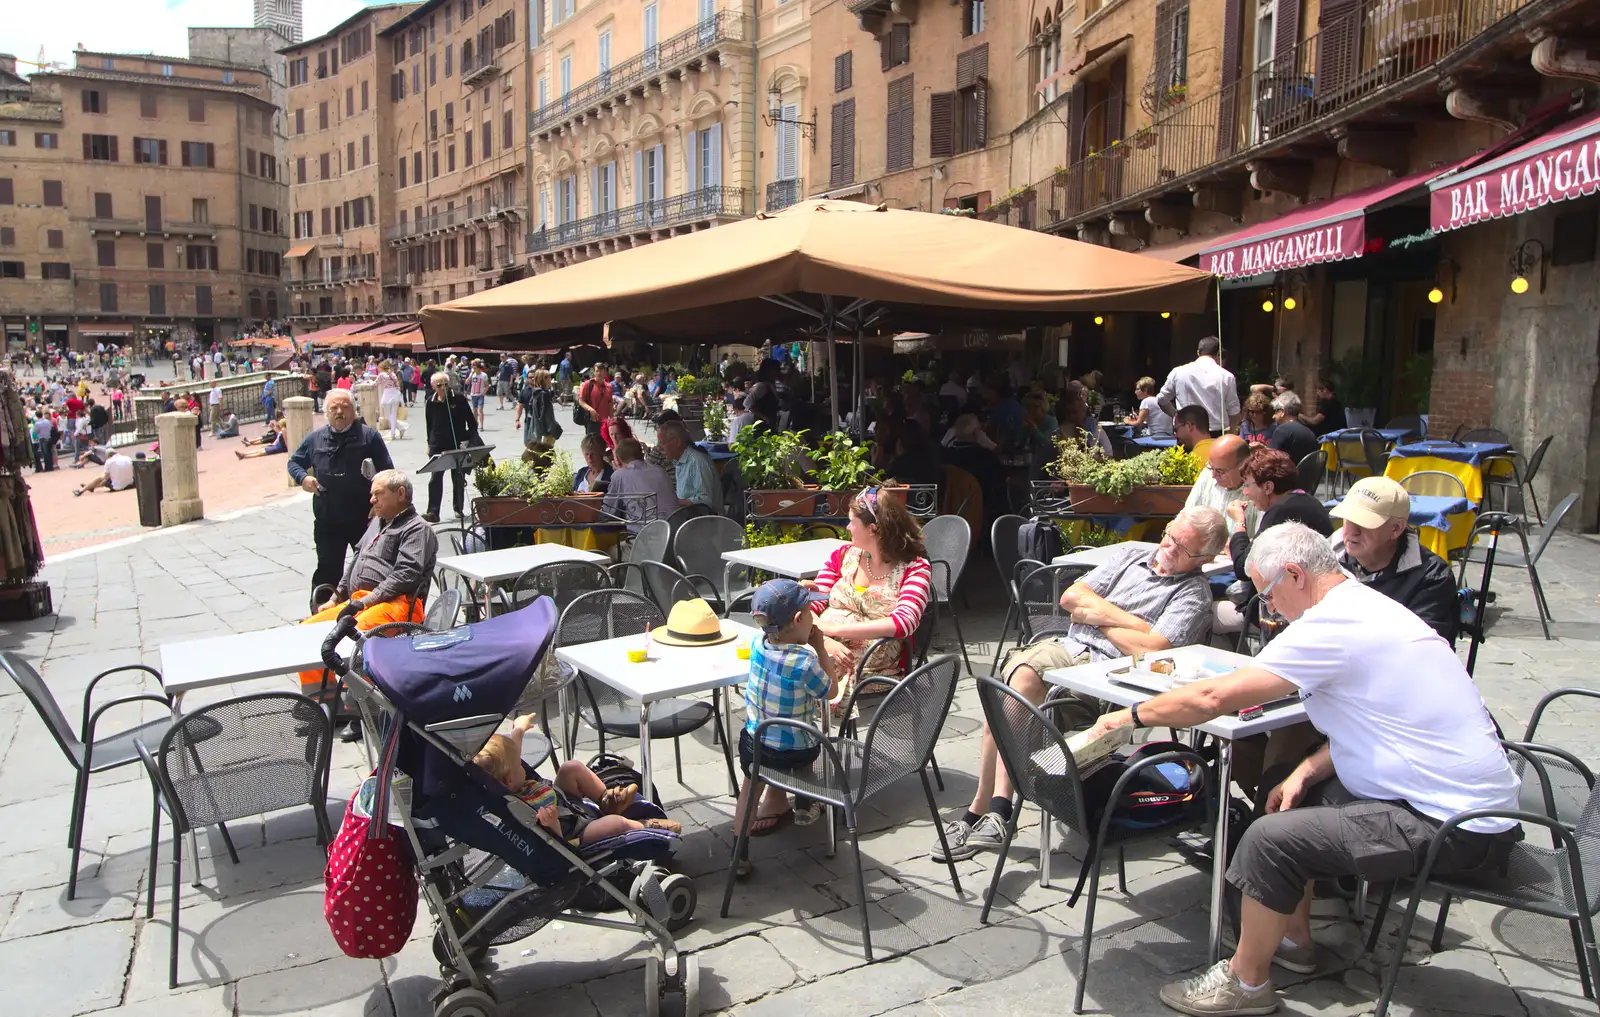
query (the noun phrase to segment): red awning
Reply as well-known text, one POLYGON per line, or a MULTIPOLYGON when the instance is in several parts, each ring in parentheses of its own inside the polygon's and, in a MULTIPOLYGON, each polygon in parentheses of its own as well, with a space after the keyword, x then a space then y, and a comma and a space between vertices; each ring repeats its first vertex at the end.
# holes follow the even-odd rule
POLYGON ((1431 228, 1436 231, 1450 230, 1481 221, 1529 211, 1550 203, 1577 198, 1600 191, 1600 113, 1593 114, 1473 167, 1441 177, 1431 183, 1431 228))
POLYGON ((1244 277, 1324 262, 1352 259, 1366 253, 1365 213, 1417 193, 1429 180, 1455 168, 1460 163, 1444 168, 1430 169, 1302 207, 1296 211, 1219 238, 1200 251, 1199 269, 1223 277, 1244 277))
POLYGON ((347 322, 337 323, 317 331, 296 337, 297 341, 303 344, 308 342, 326 344, 331 340, 342 337, 372 326, 375 322, 347 322))

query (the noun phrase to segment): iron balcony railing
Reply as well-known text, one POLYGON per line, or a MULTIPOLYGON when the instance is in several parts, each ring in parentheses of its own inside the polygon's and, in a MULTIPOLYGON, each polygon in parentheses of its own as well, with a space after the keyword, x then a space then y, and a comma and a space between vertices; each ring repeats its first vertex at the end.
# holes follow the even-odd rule
POLYGON ((804 193, 803 181, 798 178, 785 180, 777 180, 766 184, 765 211, 774 212, 790 206, 798 202, 804 193))
POLYGON ((496 53, 491 52, 482 55, 476 61, 464 64, 461 68, 460 83, 464 86, 469 86, 498 74, 500 68, 496 53))
POLYGON ((752 189, 728 187, 709 187, 684 194, 614 209, 569 222, 546 226, 527 235, 526 250, 531 253, 557 249, 579 243, 621 234, 716 218, 738 218, 752 215, 754 194, 752 189))
POLYGON ((377 278, 376 272, 363 267, 350 268, 340 265, 334 265, 323 271, 308 272, 298 276, 286 276, 285 281, 287 286, 298 287, 330 286, 345 283, 367 281, 377 278))
POLYGON ((393 243, 414 237, 445 232, 457 227, 463 227, 490 221, 504 214, 520 214, 525 211, 526 206, 520 203, 493 203, 487 206, 461 207, 450 209, 391 226, 384 230, 384 239, 393 243))
POLYGON ((1351 107, 1423 73, 1534 0, 1437 0, 1427 5, 1398 0, 1367 0, 1333 16, 1291 51, 1269 59, 1221 90, 1182 103, 1176 110, 1104 148, 1090 154, 1035 185, 1042 208, 1033 225, 1048 229, 1052 223, 1098 217, 1108 206, 1159 195, 1227 160, 1236 162, 1255 152, 1267 152, 1310 125, 1329 126, 1351 107))
POLYGON ((604 71, 529 113, 529 132, 587 111, 605 99, 628 90, 656 76, 685 64, 725 43, 746 41, 749 35, 744 16, 739 12, 724 10, 604 71))

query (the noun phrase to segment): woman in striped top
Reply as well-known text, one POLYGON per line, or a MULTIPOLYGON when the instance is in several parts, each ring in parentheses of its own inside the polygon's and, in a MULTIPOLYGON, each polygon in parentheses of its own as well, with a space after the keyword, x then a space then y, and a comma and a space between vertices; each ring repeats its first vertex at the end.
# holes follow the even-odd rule
POLYGON ((842 677, 833 707, 837 713, 849 697, 860 654, 874 641, 888 636, 900 641, 875 650, 863 669, 866 674, 903 675, 909 662, 909 640, 918 627, 930 596, 931 573, 919 523, 908 511, 903 498, 892 489, 870 488, 858 495, 852 503, 849 518, 850 545, 836 550, 812 585, 829 596, 827 604, 814 605, 827 650, 842 677))

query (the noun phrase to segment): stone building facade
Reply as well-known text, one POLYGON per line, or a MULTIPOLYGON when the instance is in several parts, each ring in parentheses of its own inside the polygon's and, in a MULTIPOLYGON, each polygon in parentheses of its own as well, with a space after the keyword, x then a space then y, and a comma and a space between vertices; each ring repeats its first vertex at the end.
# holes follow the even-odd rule
POLYGON ((168 338, 218 340, 278 314, 283 302, 278 270, 285 248, 287 188, 277 156, 270 76, 258 67, 204 59, 79 51, 72 68, 43 71, 30 77, 28 98, 0 104, 0 318, 8 344, 24 342, 89 348, 102 341, 139 344, 168 338))

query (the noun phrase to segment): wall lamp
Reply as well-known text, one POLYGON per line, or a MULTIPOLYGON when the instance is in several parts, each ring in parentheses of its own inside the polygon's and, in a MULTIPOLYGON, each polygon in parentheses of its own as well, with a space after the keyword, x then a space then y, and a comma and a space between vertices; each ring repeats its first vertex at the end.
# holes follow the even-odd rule
POLYGON ((1510 265, 1514 274, 1510 287, 1513 293, 1521 295, 1529 291, 1530 285, 1527 275, 1536 266, 1539 271, 1539 293, 1545 292, 1547 279, 1547 259, 1544 245, 1537 239, 1529 239, 1522 243, 1510 259, 1510 265))
POLYGON ((809 121, 782 117, 782 92, 775 87, 770 89, 767 94, 767 111, 763 116, 764 121, 769 127, 781 124, 794 125, 799 128, 801 136, 810 139, 812 151, 816 152, 816 142, 818 118, 817 109, 813 106, 813 115, 809 121))

